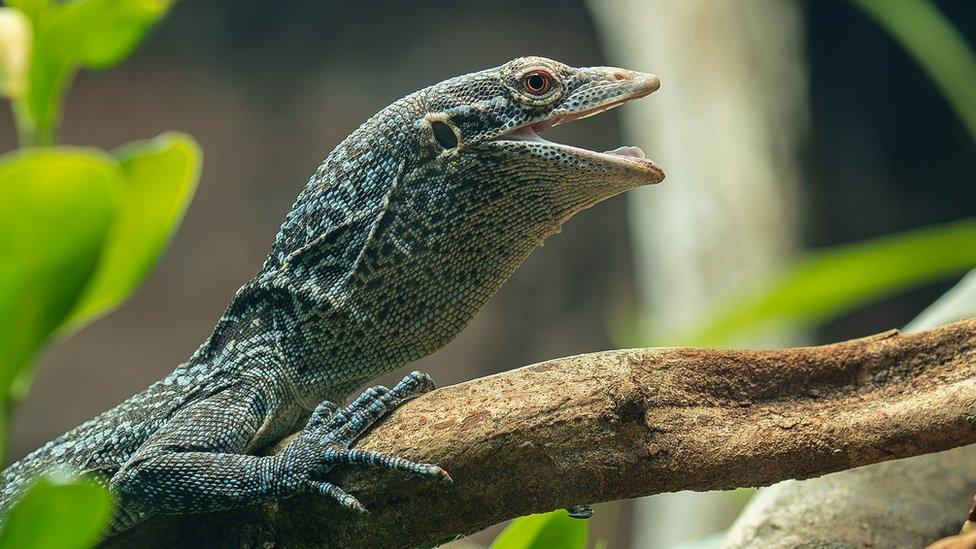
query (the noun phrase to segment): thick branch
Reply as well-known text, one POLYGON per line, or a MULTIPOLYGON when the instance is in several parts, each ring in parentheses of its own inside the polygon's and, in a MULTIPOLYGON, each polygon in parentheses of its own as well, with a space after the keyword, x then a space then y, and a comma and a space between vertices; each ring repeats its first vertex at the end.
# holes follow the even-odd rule
POLYGON ((360 517, 318 497, 302 496, 248 510, 201 516, 159 518, 112 541, 140 546, 204 545, 353 546, 408 547, 446 540, 513 517, 581 503, 591 503, 687 489, 708 490, 770 484, 788 478, 803 478, 881 461, 937 451, 976 442, 976 320, 966 320, 937 329, 905 335, 894 332, 822 347, 753 351, 668 348, 614 351, 559 359, 437 390, 402 407, 367 436, 358 446, 441 465, 452 474, 454 485, 440 485, 390 472, 343 470, 331 476, 372 510, 360 517))
MULTIPOLYGON (((976 444, 950 450, 858 468, 803 481, 781 483, 763 490, 753 499, 729 529, 722 544, 723 549, 762 547, 786 547, 804 544, 821 547, 922 547, 939 538, 958 532, 963 519, 972 505, 973 490, 976 485, 976 444)), ((976 270, 972 270, 956 285, 906 326, 905 331, 920 331, 976 316, 976 270)))

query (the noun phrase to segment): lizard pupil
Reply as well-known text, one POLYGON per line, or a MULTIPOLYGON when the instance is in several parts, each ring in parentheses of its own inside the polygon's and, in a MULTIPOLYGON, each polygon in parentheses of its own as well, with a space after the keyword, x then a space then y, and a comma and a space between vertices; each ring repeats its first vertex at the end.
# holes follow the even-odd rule
POLYGON ((458 143, 458 139, 452 128, 447 123, 437 120, 430 123, 435 138, 442 147, 446 149, 451 149, 457 147, 458 143))
POLYGON ((543 95, 551 89, 552 85, 552 76, 543 71, 534 71, 527 74, 523 78, 523 86, 525 90, 534 95, 543 95))

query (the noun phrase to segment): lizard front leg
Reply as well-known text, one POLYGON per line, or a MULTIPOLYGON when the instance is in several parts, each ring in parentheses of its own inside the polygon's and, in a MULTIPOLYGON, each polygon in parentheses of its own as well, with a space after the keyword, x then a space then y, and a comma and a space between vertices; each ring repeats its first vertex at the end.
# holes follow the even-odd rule
POLYGON ((113 524, 113 531, 119 531, 152 514, 176 514, 213 511, 239 507, 308 492, 317 492, 335 499, 345 507, 362 511, 362 505, 339 487, 324 481, 324 475, 336 464, 358 464, 405 471, 450 481, 446 472, 434 465, 417 463, 375 452, 351 449, 351 445, 372 424, 401 403, 431 389, 433 385, 427 375, 413 372, 391 390, 381 386, 370 388, 347 407, 341 408, 324 401, 313 413, 306 427, 278 453, 272 456, 254 456, 246 453, 262 430, 274 422, 273 414, 279 407, 274 394, 256 387, 233 388, 201 400, 180 411, 127 461, 111 479, 110 485, 119 498, 119 508, 113 524))
MULTIPOLYGON (((433 389, 434 385, 429 375, 414 371, 409 374, 391 389, 381 386, 370 387, 344 409, 337 409, 331 402, 325 401, 316 408, 304 429, 277 455, 293 469, 299 471, 318 471, 324 462, 326 470, 335 464, 357 464, 412 473, 450 482, 451 478, 446 471, 435 465, 418 463, 373 451, 351 449, 352 444, 377 421, 402 403, 433 389)), ((297 474, 291 476, 292 481, 299 484, 298 491, 314 491, 335 499, 343 506, 362 512, 366 509, 352 496, 333 484, 305 475, 297 474)))

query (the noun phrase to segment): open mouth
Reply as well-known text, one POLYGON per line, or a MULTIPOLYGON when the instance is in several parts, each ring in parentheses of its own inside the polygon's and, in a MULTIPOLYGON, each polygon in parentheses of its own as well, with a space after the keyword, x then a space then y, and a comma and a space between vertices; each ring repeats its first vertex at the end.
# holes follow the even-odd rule
POLYGON ((622 146, 612 150, 600 152, 551 141, 538 135, 557 125, 594 116, 610 110, 647 94, 642 93, 586 109, 570 113, 556 114, 549 118, 540 121, 515 128, 494 138, 495 141, 519 141, 536 142, 571 150, 575 153, 596 157, 604 161, 650 176, 650 183, 656 183, 662 181, 664 177, 663 169, 653 161, 647 158, 643 150, 636 146, 622 146))

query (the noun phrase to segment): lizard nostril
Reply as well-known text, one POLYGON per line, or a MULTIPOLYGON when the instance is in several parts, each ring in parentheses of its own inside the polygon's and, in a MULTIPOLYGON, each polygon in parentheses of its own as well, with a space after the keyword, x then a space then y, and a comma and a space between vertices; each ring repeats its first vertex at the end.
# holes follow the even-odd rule
POLYGON ((625 80, 630 78, 630 74, 626 72, 622 71, 615 71, 612 76, 616 80, 625 80))

